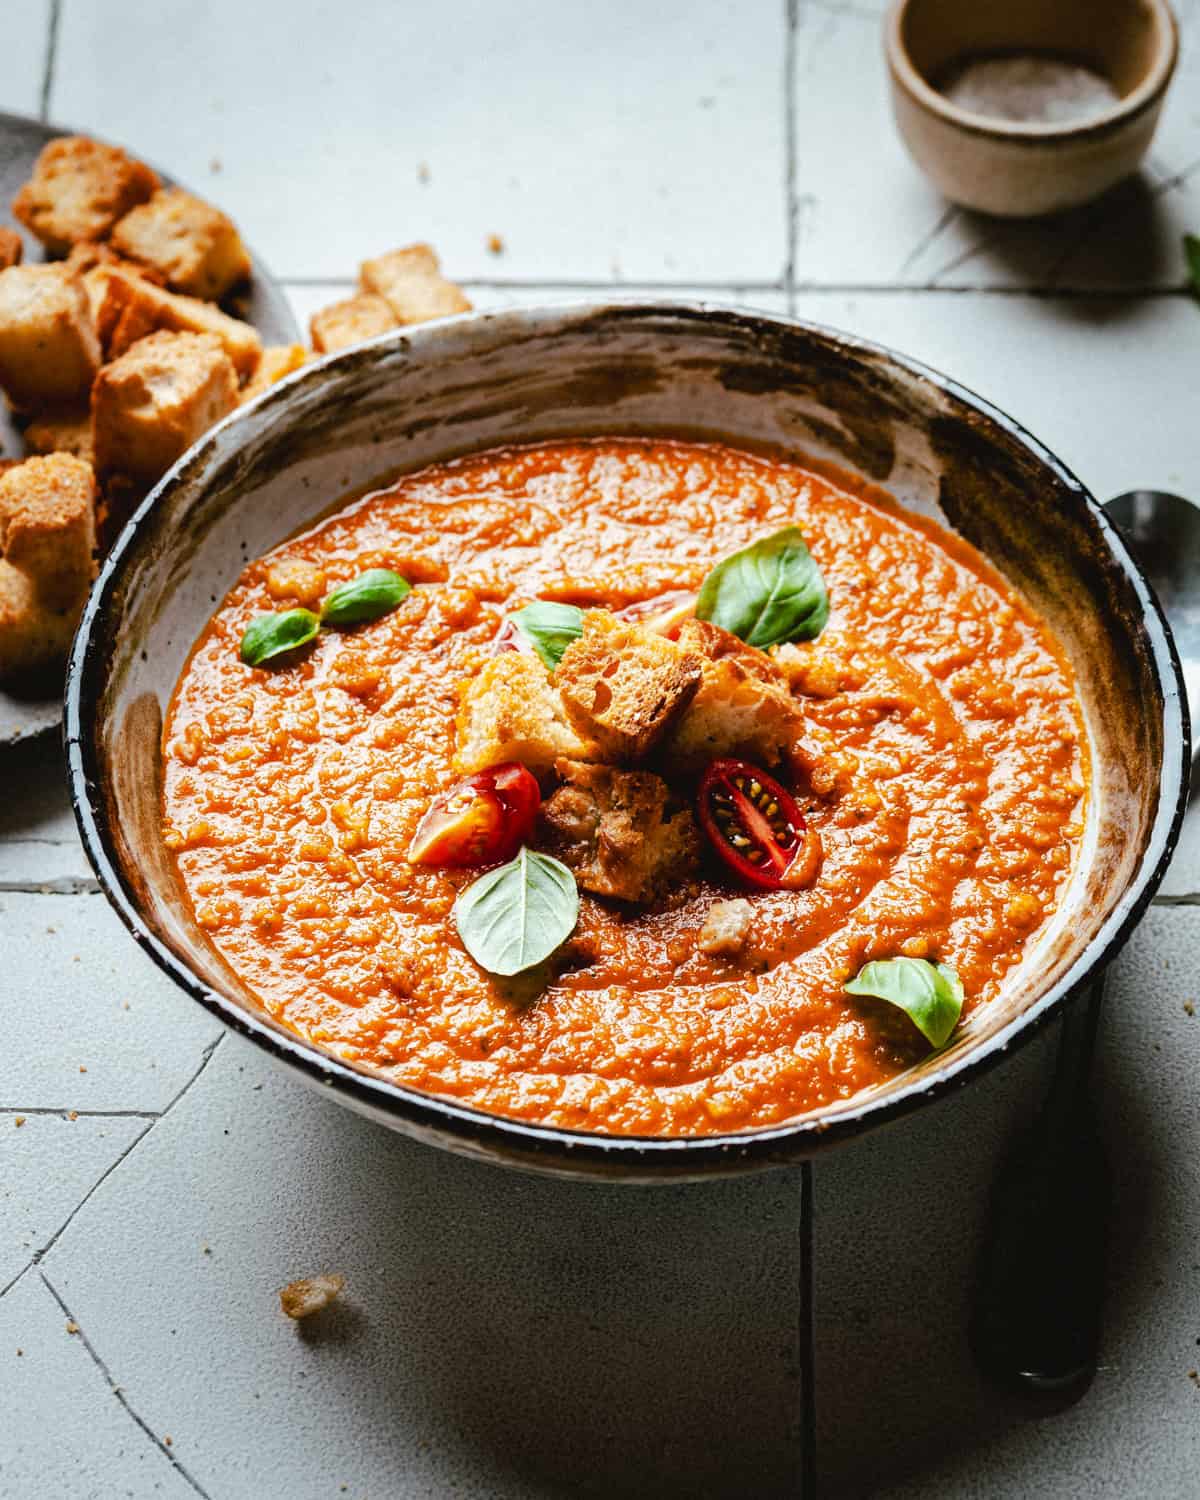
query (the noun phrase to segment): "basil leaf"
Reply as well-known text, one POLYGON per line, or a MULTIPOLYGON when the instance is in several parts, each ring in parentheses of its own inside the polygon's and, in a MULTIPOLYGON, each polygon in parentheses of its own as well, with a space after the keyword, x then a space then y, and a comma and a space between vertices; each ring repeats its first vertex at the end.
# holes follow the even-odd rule
POLYGON ((830 610, 823 577, 798 528, 791 526, 762 539, 722 561, 706 577, 697 600, 695 615, 736 635, 747 644, 764 649, 776 644, 816 638, 824 627, 830 610))
POLYGON ((459 895, 453 911, 459 934, 472 959, 490 973, 509 977, 539 964, 558 948, 574 930, 578 917, 578 893, 573 873, 557 859, 522 848, 513 861, 481 877, 459 895))
POLYGON ((320 627, 320 619, 308 609, 297 608, 278 614, 260 615, 253 620, 244 632, 240 645, 240 657, 245 664, 253 667, 284 653, 292 651, 315 639, 320 627))
POLYGON ((934 1048, 940 1048, 946 1043, 961 1014, 964 996, 963 987, 955 971, 947 966, 909 957, 897 957, 867 963, 853 981, 844 986, 845 993, 877 997, 905 1011, 934 1048))
POLYGON ((583 633, 583 611, 576 606, 547 601, 535 601, 509 617, 542 661, 551 671, 555 670, 567 647, 583 633))
POLYGON ((411 591, 411 586, 404 578, 391 570, 378 568, 369 570, 335 589, 327 598, 322 608, 322 623, 339 626, 376 620, 398 606, 411 591))
POLYGON ((1200 237, 1186 233, 1183 238, 1183 244, 1188 271, 1193 290, 1200 298, 1200 237))

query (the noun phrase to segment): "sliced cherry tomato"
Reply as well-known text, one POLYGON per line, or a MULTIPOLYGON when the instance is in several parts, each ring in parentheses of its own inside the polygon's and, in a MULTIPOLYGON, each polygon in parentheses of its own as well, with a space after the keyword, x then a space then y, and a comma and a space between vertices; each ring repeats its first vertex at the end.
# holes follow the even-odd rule
POLYGON ((541 798, 537 780, 525 766, 515 762, 494 766, 464 779, 433 802, 421 818, 408 852, 408 862, 444 867, 458 867, 503 862, 511 858, 532 833, 541 798))
POLYGON ((491 642, 489 649, 491 654, 496 655, 506 651, 518 651, 532 654, 534 649, 529 639, 519 628, 510 616, 506 615, 491 642))
POLYGON ((812 862, 806 855, 806 824, 795 800, 776 780, 749 762, 722 758, 711 763, 702 778, 698 801, 699 818, 709 840, 726 865, 746 882, 766 889, 797 888, 811 882, 812 862))

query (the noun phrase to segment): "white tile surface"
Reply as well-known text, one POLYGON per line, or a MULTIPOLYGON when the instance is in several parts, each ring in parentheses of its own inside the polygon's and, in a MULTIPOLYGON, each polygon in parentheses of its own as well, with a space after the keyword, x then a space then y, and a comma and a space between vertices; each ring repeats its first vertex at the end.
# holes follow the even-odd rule
POLYGON ((144 150, 186 181, 217 196, 279 275, 289 278, 343 274, 369 248, 430 238, 456 278, 511 276, 535 280, 769 280, 782 275, 786 258, 783 114, 784 7, 773 0, 756 0, 733 14, 725 0, 673 0, 651 7, 500 4, 466 0, 434 23, 427 7, 211 1, 203 6, 172 1, 146 8, 123 5, 124 24, 114 26, 111 6, 66 5, 51 110, 144 150), (130 88, 125 63, 135 31, 139 86, 130 88), (508 246, 503 258, 489 255, 485 241, 497 232, 508 246), (305 60, 302 74, 285 83, 285 57, 305 60))
POLYGON ((46 56, 51 0, 7 0, 2 20, 3 40, 0 50, 0 111, 36 115, 39 111, 46 56))
POLYGON ((102 895, 48 895, 0 892, 0 931, 3 935, 4 976, 0 986, 0 1025, 8 1041, 0 1053, 0 1105, 15 1108, 163 1110, 199 1066, 206 1049, 222 1029, 168 981, 136 947, 102 895))

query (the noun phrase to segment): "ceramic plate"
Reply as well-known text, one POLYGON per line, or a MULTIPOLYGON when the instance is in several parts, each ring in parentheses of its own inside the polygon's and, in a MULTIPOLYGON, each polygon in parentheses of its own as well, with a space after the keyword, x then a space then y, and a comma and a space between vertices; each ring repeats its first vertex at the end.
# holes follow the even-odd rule
MULTIPOLYGON (((19 186, 30 176, 36 157, 49 139, 72 132, 30 119, 0 112, 0 223, 20 229, 25 243, 25 261, 43 260, 40 246, 12 217, 8 207, 19 186)), ((253 271, 249 290, 236 310, 257 328, 265 344, 282 344, 298 341, 299 333, 284 295, 257 257, 253 257, 253 271)), ((62 694, 58 689, 41 697, 17 697, 0 689, 0 746, 57 728, 61 720, 62 694)), ((0 457, 9 458, 23 453, 20 436, 5 403, 0 398, 0 457)), ((166 184, 173 180, 159 172, 166 184)))

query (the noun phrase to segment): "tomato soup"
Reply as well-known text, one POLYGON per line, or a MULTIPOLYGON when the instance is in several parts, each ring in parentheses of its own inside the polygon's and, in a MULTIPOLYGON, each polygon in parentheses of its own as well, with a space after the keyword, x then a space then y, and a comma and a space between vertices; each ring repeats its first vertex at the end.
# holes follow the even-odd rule
MULTIPOLYGON (((337 1056, 402 1084, 520 1120, 620 1134, 692 1135, 766 1126, 851 1096, 926 1056, 930 1044, 901 1008, 844 989, 869 961, 903 956, 951 967, 961 983, 964 1015, 993 1002, 1061 898, 1082 836, 1087 790, 1087 746, 1069 665, 1048 628, 970 547, 845 474, 714 444, 600 438, 481 453, 416 473, 352 503, 247 568, 198 641, 176 691, 165 730, 164 835, 198 924, 272 1017, 337 1056), (799 726, 795 758, 782 771, 821 853, 803 889, 748 889, 708 852, 671 887, 640 907, 581 891, 577 926, 551 966, 505 978, 473 961, 454 922, 455 901, 480 872, 410 863, 406 855, 424 812, 453 783, 461 690, 489 666, 507 615, 533 599, 615 610, 698 589, 715 564, 764 535, 798 525, 828 589, 829 617, 817 636, 782 648, 799 726), (376 567, 395 571, 414 587, 382 618, 321 632, 304 648, 254 668, 238 657, 246 626, 261 613, 316 607, 335 588, 376 567), (735 896, 752 907, 744 951, 735 957, 703 947, 699 937, 714 903, 735 896)), ((671 789, 683 802, 697 794, 690 780, 671 789)))

